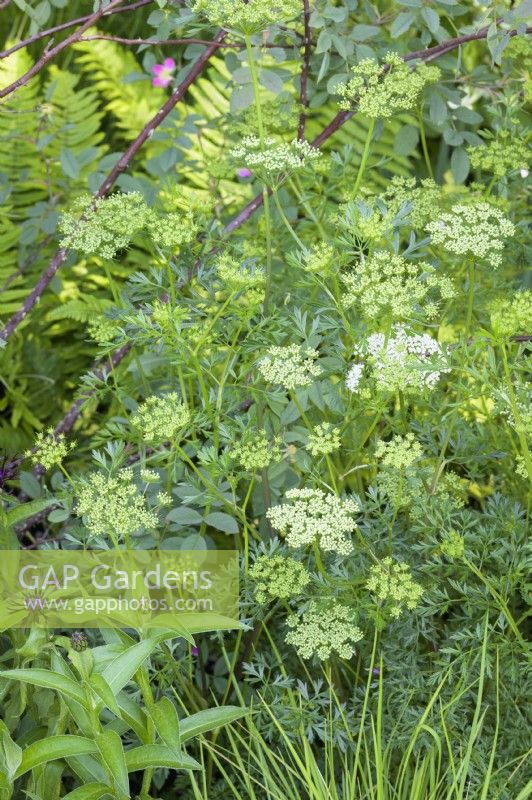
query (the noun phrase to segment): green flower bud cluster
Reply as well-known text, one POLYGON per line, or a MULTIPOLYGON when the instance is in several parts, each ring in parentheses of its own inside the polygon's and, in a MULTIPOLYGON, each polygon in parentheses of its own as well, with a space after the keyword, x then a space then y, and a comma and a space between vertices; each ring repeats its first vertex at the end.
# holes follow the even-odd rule
POLYGON ((294 559, 278 555, 262 555, 257 560, 249 573, 255 584, 255 594, 258 604, 264 604, 277 599, 285 600, 302 594, 305 588, 310 581, 310 574, 304 565, 294 559))
MULTIPOLYGON (((451 299, 454 295, 453 283, 445 276, 438 276, 431 265, 423 261, 410 262, 399 255, 380 249, 368 258, 363 257, 352 272, 341 274, 346 290, 343 300, 344 307, 348 308, 353 305, 357 305, 368 319, 390 318, 394 320, 400 320, 410 317, 417 311, 422 310, 422 305, 428 298, 431 289, 437 289, 442 299, 451 299)), ((434 301, 427 306, 430 313, 434 313, 434 301)))
POLYGON ((413 580, 409 566, 405 563, 394 562, 391 557, 386 557, 378 564, 371 567, 369 577, 365 587, 374 595, 377 602, 384 605, 384 609, 393 620, 401 616, 405 608, 411 610, 416 608, 423 594, 423 587, 413 580))
POLYGON ((493 303, 490 309, 490 320, 493 331, 497 337, 507 338, 520 333, 523 334, 532 333, 532 290, 525 290, 515 293, 511 299, 500 299, 493 303))
POLYGON ((89 336, 98 344, 103 345, 113 341, 113 340, 116 335, 118 327, 116 321, 108 319, 107 317, 101 316, 89 321, 87 328, 89 336))
POLYGON ((203 15, 215 26, 247 35, 257 33, 262 31, 272 24, 288 21, 299 15, 300 7, 298 0, 195 0, 192 8, 194 12, 203 15))
POLYGON ((321 374, 321 367, 314 363, 319 354, 315 349, 306 348, 294 344, 286 346, 274 346, 269 349, 266 356, 259 361, 258 368, 261 375, 267 382, 280 385, 289 390, 312 384, 314 379, 321 374))
POLYGON ((31 459, 35 465, 39 465, 46 471, 50 470, 53 466, 60 466, 68 454, 75 446, 74 442, 67 443, 64 433, 56 434, 53 428, 49 427, 46 432, 38 432, 33 449, 25 452, 25 456, 31 459))
POLYGON ((527 170, 529 155, 529 151, 526 143, 521 139, 511 137, 509 131, 501 131, 497 138, 484 145, 469 147, 467 151, 473 169, 479 169, 499 178, 514 170, 527 170))
POLYGON ((321 242, 302 253, 298 251, 297 255, 298 263, 305 271, 322 276, 329 274, 333 272, 338 258, 338 254, 331 245, 321 242))
POLYGON ((149 208, 139 192, 123 193, 119 192, 107 198, 95 199, 89 195, 78 198, 71 211, 64 212, 59 223, 59 228, 63 236, 61 243, 62 248, 70 248, 89 255, 96 255, 106 259, 112 259, 118 251, 128 246, 134 236, 144 231, 150 236, 154 243, 160 247, 174 249, 193 240, 198 230, 192 210, 181 212, 176 211, 162 212, 149 208))
POLYGON ((131 425, 139 431, 144 441, 150 443, 167 441, 175 439, 180 431, 190 423, 191 418, 190 411, 184 403, 179 401, 177 393, 173 392, 162 397, 150 396, 140 405, 136 413, 131 419, 131 425))
POLYGON ((442 204, 443 194, 441 187, 431 179, 423 179, 420 185, 416 185, 416 179, 394 176, 389 186, 381 196, 382 200, 386 205, 390 216, 395 216, 403 205, 408 202, 413 206, 409 216, 412 227, 422 227, 428 222, 438 216, 442 204))
POLYGON ((84 519, 85 525, 93 536, 110 536, 114 538, 127 537, 145 529, 154 529, 158 523, 157 517, 148 507, 145 498, 133 481, 133 471, 129 468, 123 468, 114 477, 101 473, 92 473, 81 485, 75 510, 76 514, 84 519))
POLYGON ((379 441, 375 451, 375 456, 381 462, 379 471, 377 475, 377 486, 388 498, 394 507, 399 508, 407 506, 414 502, 422 491, 422 483, 418 475, 417 463, 423 455, 422 449, 412 433, 408 433, 404 437, 398 435, 388 442, 379 441))
POLYGON ((355 649, 355 644, 363 638, 363 634, 359 627, 355 624, 353 610, 349 607, 334 601, 323 603, 312 601, 302 615, 288 617, 287 624, 291 629, 284 640, 295 647, 302 658, 308 659, 315 655, 319 660, 324 661, 331 657, 332 653, 336 653, 342 658, 348 659, 353 656, 355 649))
POLYGON ((385 55, 386 63, 381 65, 375 60, 370 58, 362 60, 352 68, 353 77, 346 83, 340 83, 335 88, 335 93, 341 97, 340 105, 342 109, 349 110, 357 100, 360 112, 371 118, 388 119, 401 112, 410 110, 418 106, 425 86, 433 84, 439 80, 441 73, 437 67, 420 64, 412 68, 396 53, 390 52, 385 55))
POLYGON ((485 259, 494 267, 500 266, 502 259, 502 251, 506 245, 506 240, 515 234, 515 228, 511 221, 506 218, 499 209, 485 202, 479 202, 469 205, 454 205, 450 212, 442 214, 438 219, 427 224, 426 229, 431 236, 433 244, 440 245, 449 252, 459 256, 485 259))
POLYGON ((107 198, 94 199, 91 195, 82 196, 76 200, 71 211, 64 212, 59 223, 59 229, 63 235, 61 242, 62 248, 70 248, 89 255, 97 255, 107 259, 113 259, 119 249, 127 247, 134 236, 142 230, 149 217, 149 210, 140 192, 123 193, 119 192, 107 198))
POLYGON ((260 470, 268 467, 271 463, 278 462, 282 459, 282 452, 281 447, 282 441, 280 436, 275 436, 271 441, 264 429, 247 433, 242 440, 234 445, 230 452, 231 456, 245 469, 251 471, 260 470))
POLYGON ((263 268, 248 268, 244 266, 228 254, 223 254, 216 260, 216 270, 219 277, 223 283, 230 291, 235 292, 250 290, 259 290, 263 298, 264 295, 265 276, 263 268))
POLYGON ((267 516, 273 528, 285 535, 287 544, 291 547, 297 548, 311 545, 317 541, 323 550, 348 555, 353 549, 353 545, 348 535, 357 528, 352 516, 360 510, 358 505, 352 498, 342 499, 333 494, 317 489, 292 489, 287 491, 285 497, 289 502, 268 509, 267 516))
POLYGON ((303 169, 321 158, 322 154, 307 141, 294 139, 290 142, 281 142, 271 137, 266 138, 263 149, 259 137, 252 135, 243 138, 240 144, 230 151, 231 158, 240 166, 246 167, 256 174, 268 185, 273 186, 277 185, 287 176, 303 169))
POLYGON ((340 430, 329 423, 323 423, 314 427, 313 432, 309 434, 306 449, 314 456, 327 455, 339 449, 341 445, 340 438, 340 430))
POLYGON ((440 544, 440 550, 442 554, 452 559, 461 559, 464 554, 465 546, 463 537, 457 532, 454 530, 449 530, 444 535, 440 544))

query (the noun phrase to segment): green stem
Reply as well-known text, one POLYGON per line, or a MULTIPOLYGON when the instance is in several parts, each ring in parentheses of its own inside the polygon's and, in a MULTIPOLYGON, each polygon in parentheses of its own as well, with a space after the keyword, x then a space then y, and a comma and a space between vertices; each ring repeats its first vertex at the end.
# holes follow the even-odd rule
POLYGON ((532 484, 532 459, 525 434, 523 432, 523 425, 515 394, 507 357, 505 342, 501 342, 500 347, 504 372, 506 380, 512 414, 515 421, 515 428, 519 441, 522 455, 526 464, 529 480, 532 484))
MULTIPOLYGON (((265 147, 265 135, 260 98, 260 89, 256 64, 253 53, 253 49, 250 36, 244 36, 249 69, 253 86, 257 126, 262 151, 265 147)), ((266 280, 264 304, 264 312, 266 313, 269 304, 271 289, 272 263, 271 220, 268 189, 263 186, 263 196, 264 214, 266 230, 266 280)))
POLYGON ((473 315, 474 292, 475 282, 475 264, 473 259, 469 264, 468 273, 468 303, 467 307, 466 330, 466 336, 469 337, 470 335, 471 326, 473 315))
POLYGON ((273 194, 274 201, 278 212, 286 227, 290 234, 297 244, 302 250, 306 250, 305 246, 299 238, 295 232, 291 224, 286 216, 281 204, 278 198, 278 194, 277 189, 274 189, 273 194))
POLYGON ((356 197, 359 188, 363 177, 370 150, 375 124, 375 119, 371 119, 367 134, 363 152, 356 179, 353 191, 353 195, 356 197))
POLYGON ((434 180, 434 174, 429 154, 427 145, 425 127, 424 125, 422 109, 420 108, 418 113, 419 127, 422 149, 426 165, 430 178, 434 180))

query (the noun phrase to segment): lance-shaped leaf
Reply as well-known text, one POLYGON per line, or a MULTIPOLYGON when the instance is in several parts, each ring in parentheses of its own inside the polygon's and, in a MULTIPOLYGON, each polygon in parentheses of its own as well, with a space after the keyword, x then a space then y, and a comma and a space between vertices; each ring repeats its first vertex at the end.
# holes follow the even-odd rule
POLYGON ((89 684, 98 698, 103 701, 104 705, 114 714, 121 719, 121 712, 114 694, 109 685, 103 676, 97 673, 93 673, 89 679, 89 684))
POLYGON ((147 709, 154 723, 157 732, 164 744, 179 755, 181 746, 180 725, 176 708, 169 698, 164 697, 147 709))
POLYGON ((216 728, 230 723, 248 714, 249 710, 234 706, 226 706, 224 707, 207 709, 194 714, 180 721, 181 742, 212 730, 216 728))
POLYGON ((177 755, 167 747, 160 745, 143 745, 126 752, 126 762, 129 773, 130 772, 152 768, 162 767, 176 770, 183 769, 189 770, 194 769, 201 769, 201 765, 193 758, 185 754, 177 755))
POLYGON ((102 783, 90 783, 73 790, 73 791, 64 796, 63 800, 100 800, 100 798, 108 797, 112 796, 110 788, 102 783))
POLYGON ((101 759, 112 782, 117 797, 128 800, 130 796, 129 789, 129 785, 128 770, 126 764, 124 749, 119 735, 114 730, 109 730, 96 736, 96 744, 100 753, 101 759))
POLYGON ((85 755, 99 752, 95 742, 87 738, 73 735, 60 735, 46 738, 30 745, 23 751, 21 763, 16 772, 16 777, 19 777, 31 769, 59 758, 67 758, 71 756, 85 755))
POLYGON ((7 785, 12 783, 16 772, 22 760, 22 750, 12 738, 7 727, 4 722, 0 719, 0 772, 5 776, 7 785))
POLYGON ((85 707, 86 705, 86 699, 82 687, 71 678, 53 671, 42 669, 15 669, 0 671, 0 679, 11 680, 16 680, 45 688, 53 689, 76 701, 85 707))

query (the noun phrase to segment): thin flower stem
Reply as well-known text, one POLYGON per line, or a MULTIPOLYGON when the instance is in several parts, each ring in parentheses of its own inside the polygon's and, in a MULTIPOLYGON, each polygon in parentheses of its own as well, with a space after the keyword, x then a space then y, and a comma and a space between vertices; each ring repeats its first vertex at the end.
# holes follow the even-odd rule
POLYGON ((513 385, 512 378, 508 362, 505 343, 501 341, 500 348, 504 372, 506 380, 512 414, 515 421, 516 431, 519 441, 521 449, 521 453, 525 461, 529 480, 532 485, 532 459, 525 434, 523 432, 523 425, 521 416, 517 402, 513 385))
POLYGON ((273 198, 278 212, 281 218, 290 234, 297 244, 302 250, 306 250, 305 246, 301 240, 299 239, 287 217, 278 198, 278 193, 276 189, 273 192, 273 198))
POLYGON ((353 194, 355 199, 363 177, 370 151, 372 138, 375 126, 375 119, 371 119, 367 133, 363 152, 353 190, 353 194))
MULTIPOLYGON (((246 34, 245 42, 249 68, 253 86, 257 126, 261 148, 263 152, 265 148, 265 135, 260 97, 260 89, 256 64, 253 53, 253 48, 250 36, 246 34)), ((266 313, 268 308, 271 290, 272 266, 272 254, 271 221, 269 197, 268 189, 264 186, 262 192, 262 196, 264 207, 264 214, 266 230, 266 280, 264 304, 264 312, 266 313)))
POLYGON ((475 264, 473 259, 469 264, 468 273, 468 299, 466 323, 466 335, 469 339, 473 315, 474 296, 475 278, 475 264))
POLYGON ((426 133, 424 124, 422 108, 420 108, 418 113, 419 127, 422 149, 427 170, 431 179, 434 180, 434 174, 428 150, 426 137, 426 133))

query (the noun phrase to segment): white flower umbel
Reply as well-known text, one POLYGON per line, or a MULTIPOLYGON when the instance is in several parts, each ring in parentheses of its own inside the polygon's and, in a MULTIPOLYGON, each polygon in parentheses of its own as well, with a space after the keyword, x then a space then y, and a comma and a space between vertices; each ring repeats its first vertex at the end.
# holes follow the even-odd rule
MULTIPOLYGON (((374 380, 378 390, 385 391, 434 389, 442 373, 447 370, 438 365, 446 354, 439 343, 427 334, 409 334, 400 326, 396 326, 388 340, 383 332, 370 335, 365 343, 355 348, 355 354, 358 358, 363 357, 367 365, 371 370, 371 376, 374 380)), ((353 392, 358 392, 363 370, 363 364, 359 362, 351 367, 346 380, 347 388, 353 392)))
POLYGON ((300 170, 321 158, 321 153, 305 140, 301 141, 295 139, 290 142, 280 142, 270 137, 266 137, 263 148, 258 137, 251 135, 243 138, 240 144, 233 148, 230 152, 231 157, 241 166, 248 168, 254 173, 260 176, 265 183, 272 186, 279 184, 282 178, 300 170))
POLYGON ((353 545, 348 535, 356 529, 356 524, 352 516, 360 510, 358 504, 351 498, 341 499, 335 495, 318 489, 292 489, 286 492, 285 498, 291 502, 272 507, 267 512, 267 516, 273 528, 285 535, 287 544, 295 548, 304 547, 318 542, 322 550, 346 555, 353 551, 353 545))
POLYGON ((321 660, 326 660, 335 652, 342 658, 351 658, 354 653, 354 646, 363 636, 363 632, 354 624, 353 615, 353 610, 347 606, 331 601, 327 603, 320 603, 312 601, 305 612, 300 616, 295 615, 288 618, 287 624, 291 629, 286 637, 286 642, 295 646, 300 656, 307 659, 315 655, 321 660))
POLYGON ((454 205, 450 212, 442 214, 439 218, 426 226, 426 230, 430 233, 433 244, 440 245, 446 250, 459 256, 468 256, 480 259, 485 259, 494 267, 499 266, 502 260, 502 252, 507 240, 515 234, 515 228, 511 221, 507 219, 499 209, 485 202, 481 202, 470 205, 454 205))
POLYGON ((315 378, 321 374, 321 367, 314 362, 319 352, 311 348, 304 348, 293 344, 286 346, 274 346, 269 349, 266 355, 259 361, 258 368, 262 376, 267 382, 280 385, 289 390, 312 384, 315 378))

